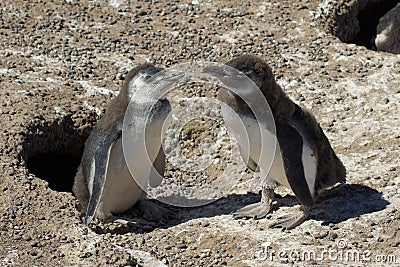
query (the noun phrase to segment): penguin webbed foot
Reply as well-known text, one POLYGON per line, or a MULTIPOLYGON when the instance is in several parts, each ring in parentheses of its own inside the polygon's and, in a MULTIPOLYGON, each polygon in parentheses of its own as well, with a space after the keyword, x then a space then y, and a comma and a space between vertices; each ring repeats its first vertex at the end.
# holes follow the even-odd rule
POLYGON ((105 219, 102 221, 105 223, 114 223, 125 224, 127 225, 131 220, 132 222, 132 220, 126 217, 120 216, 111 215, 109 216, 105 219))
POLYGON ((115 223, 122 225, 129 226, 136 225, 145 224, 146 222, 137 218, 133 218, 121 216, 113 216, 109 218, 110 222, 115 223))
POLYGON ((244 207, 238 210, 232 214, 234 219, 249 218, 257 219, 261 219, 265 217, 270 211, 272 209, 272 205, 264 204, 266 203, 258 202, 260 203, 255 203, 244 207))
POLYGON ((294 213, 295 214, 290 214, 280 217, 273 223, 268 226, 271 228, 281 228, 286 230, 290 230, 296 227, 302 223, 309 217, 311 212, 311 208, 302 205, 299 211, 294 213))
POLYGON ((262 197, 261 202, 248 205, 238 210, 232 214, 234 218, 235 219, 246 218, 261 219, 265 217, 272 209, 272 203, 274 195, 274 193, 273 189, 263 189, 262 192, 262 197))
POLYGON ((150 221, 162 221, 167 222, 173 220, 179 219, 179 216, 174 212, 162 206, 147 199, 142 199, 137 203, 139 211, 143 213, 142 217, 147 220, 150 221))

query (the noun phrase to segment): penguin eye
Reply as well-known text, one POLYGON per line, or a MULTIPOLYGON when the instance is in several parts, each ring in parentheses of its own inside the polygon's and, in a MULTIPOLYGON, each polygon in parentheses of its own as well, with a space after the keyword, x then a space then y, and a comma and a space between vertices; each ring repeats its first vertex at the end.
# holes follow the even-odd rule
POLYGON ((312 157, 314 157, 314 154, 309 155, 312 157))

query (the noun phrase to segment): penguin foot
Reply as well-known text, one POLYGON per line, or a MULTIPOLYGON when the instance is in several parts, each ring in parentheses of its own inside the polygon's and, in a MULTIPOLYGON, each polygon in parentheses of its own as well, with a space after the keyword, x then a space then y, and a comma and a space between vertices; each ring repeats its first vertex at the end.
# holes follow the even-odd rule
POLYGON ((271 210, 273 205, 269 205, 265 203, 259 202, 260 203, 255 203, 244 207, 238 210, 232 214, 235 219, 246 218, 261 219, 265 217, 271 210))
POLYGON ((164 207, 149 200, 145 199, 138 201, 138 208, 143 214, 143 218, 150 221, 162 221, 167 222, 167 221, 179 219, 177 214, 174 212, 164 207))
POLYGON ((261 219, 265 217, 272 209, 272 203, 274 195, 274 193, 273 189, 265 188, 263 189, 262 190, 262 195, 261 202, 252 204, 244 207, 240 209, 232 214, 235 219, 246 218, 261 219))
POLYGON ((130 219, 132 218, 112 216, 112 218, 111 218, 113 223, 117 223, 123 225, 128 225, 126 226, 133 224, 133 223, 137 223, 136 220, 130 219))
POLYGON ((296 227, 302 223, 309 217, 310 213, 310 209, 309 207, 301 206, 300 211, 299 211, 294 214, 286 215, 279 218, 273 223, 268 226, 271 228, 280 228, 288 230, 292 229, 296 227))

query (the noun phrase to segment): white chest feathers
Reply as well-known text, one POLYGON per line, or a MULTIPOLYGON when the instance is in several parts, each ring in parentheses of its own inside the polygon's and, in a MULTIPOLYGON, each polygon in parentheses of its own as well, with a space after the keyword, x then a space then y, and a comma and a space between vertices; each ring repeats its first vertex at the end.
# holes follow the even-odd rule
POLYGON ((308 144, 304 142, 303 145, 303 149, 302 158, 304 174, 309 190, 313 198, 314 198, 315 194, 315 182, 317 171, 317 159, 312 150, 308 144))
POLYGON ((136 203, 142 195, 143 191, 137 184, 129 171, 124 158, 122 146, 122 139, 118 138, 114 143, 111 149, 108 165, 106 179, 102 198, 98 213, 102 213, 107 216, 111 213, 117 213, 124 212, 136 203))
MULTIPOLYGON (((281 152, 276 135, 264 127, 260 128, 255 119, 248 117, 242 117, 242 119, 231 109, 223 104, 221 110, 230 133, 235 137, 240 147, 241 153, 244 160, 248 157, 252 158, 260 166, 260 174, 263 184, 273 181, 290 189, 290 186, 286 174, 281 152), (261 148, 264 150, 259 160, 261 148), (263 132, 260 136, 259 128, 263 132)), ((303 134, 299 131, 303 141, 301 161, 294 164, 302 164, 303 174, 299 173, 299 180, 304 174, 308 189, 313 198, 315 194, 315 181, 317 170, 317 159, 303 134)))

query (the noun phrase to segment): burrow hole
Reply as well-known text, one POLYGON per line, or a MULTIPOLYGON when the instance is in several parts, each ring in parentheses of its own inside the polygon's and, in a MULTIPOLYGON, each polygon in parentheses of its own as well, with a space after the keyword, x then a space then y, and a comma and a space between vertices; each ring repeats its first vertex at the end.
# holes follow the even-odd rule
POLYGON ((378 50, 376 40, 378 34, 382 33, 378 32, 378 24, 380 23, 380 19, 392 9, 395 7, 399 0, 392 0, 388 1, 381 1, 369 4, 361 11, 357 17, 359 22, 360 30, 351 43, 367 47, 369 49, 377 51, 378 50))
POLYGON ((352 43, 376 51, 382 51, 394 53, 400 53, 398 44, 399 36, 398 36, 400 24, 400 5, 399 0, 376 0, 374 1, 362 0, 353 1, 354 6, 347 8, 345 14, 336 14, 336 18, 339 29, 337 30, 336 34, 343 42, 352 43), (353 20, 356 15, 357 20, 353 20), (356 23, 348 23, 354 21, 356 23))
POLYGON ((88 136, 90 129, 81 129, 76 126, 69 117, 64 117, 51 122, 34 122, 28 125, 26 138, 23 144, 22 157, 25 161, 29 172, 38 178, 47 181, 50 189, 61 192, 72 192, 74 178, 82 156, 85 141, 88 136))

